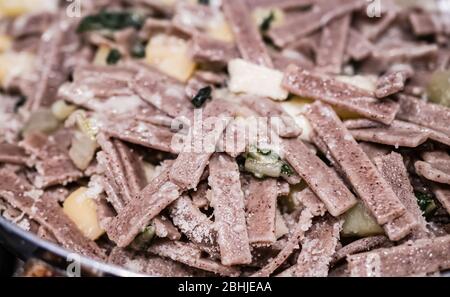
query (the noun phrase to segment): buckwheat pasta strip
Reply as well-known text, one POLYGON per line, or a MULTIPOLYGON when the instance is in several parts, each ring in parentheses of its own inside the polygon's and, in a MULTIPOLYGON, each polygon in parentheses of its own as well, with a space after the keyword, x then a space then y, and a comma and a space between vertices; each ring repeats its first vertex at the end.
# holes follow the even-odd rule
POLYGON ((212 199, 211 203, 214 208, 215 222, 218 232, 218 242, 220 250, 222 264, 226 265, 247 264, 251 262, 250 242, 248 236, 245 215, 244 195, 241 188, 239 173, 237 164, 232 158, 224 154, 217 154, 212 157, 209 165, 210 175, 208 181, 212 191, 212 199))
POLYGON ((250 12, 245 2, 246 1, 234 0, 223 0, 223 7, 224 13, 230 23, 230 25, 236 39, 237 46, 241 55, 244 59, 256 64, 271 67, 273 66, 271 59, 260 34, 256 26, 252 21, 250 12))
POLYGON ((445 236, 439 237, 432 239, 420 239, 411 243, 389 248, 384 248, 359 254, 348 256, 347 260, 349 263, 350 276, 399 276, 418 275, 424 273, 431 273, 436 271, 448 269, 450 266, 450 262, 447 254, 450 247, 450 236, 445 236), (410 259, 406 263, 402 260, 406 258, 410 259), (432 253, 432 257, 428 256, 432 253))
POLYGON ((398 104, 389 100, 380 101, 374 98, 374 95, 367 91, 338 81, 332 78, 317 74, 311 72, 292 65, 287 68, 285 72, 285 76, 283 82, 283 86, 291 92, 302 97, 310 98, 324 102, 343 109, 348 110, 382 123, 389 124, 393 121, 398 110, 398 104))
POLYGON ((320 103, 316 103, 311 105, 306 115, 318 135, 325 143, 334 159, 337 162, 358 195, 364 202, 378 222, 383 225, 395 219, 404 214, 406 210, 393 191, 374 166, 367 156, 358 145, 349 132, 344 126, 330 107, 320 103))
MULTIPOLYGON (((69 18, 66 4, 57 0, 15 0, 13 9, 0 4, 0 222, 13 225, 72 252, 128 270, 130 275, 179 277, 318 276, 405 276, 447 274, 450 255, 448 246, 450 205, 450 50, 450 21, 441 0, 413 1, 405 5, 386 0, 381 7, 364 0, 211 0, 207 1, 117 0, 82 0, 83 17, 69 18)), ((0 238, 7 248, 16 248, 10 241, 0 238)))

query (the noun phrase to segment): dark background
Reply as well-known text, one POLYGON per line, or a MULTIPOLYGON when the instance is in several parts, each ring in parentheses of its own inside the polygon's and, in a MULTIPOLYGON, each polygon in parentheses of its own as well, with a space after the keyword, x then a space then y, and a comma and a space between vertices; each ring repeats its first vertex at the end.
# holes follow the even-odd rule
POLYGON ((15 262, 15 258, 10 254, 0 245, 0 276, 2 277, 7 276, 11 276, 13 272, 14 262, 15 262))

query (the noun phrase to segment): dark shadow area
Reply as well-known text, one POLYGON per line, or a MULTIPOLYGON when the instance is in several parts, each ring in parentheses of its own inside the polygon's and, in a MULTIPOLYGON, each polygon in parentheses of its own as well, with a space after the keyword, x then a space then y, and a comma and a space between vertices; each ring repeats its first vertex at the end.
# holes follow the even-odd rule
POLYGON ((13 275, 14 261, 14 257, 1 246, 0 247, 0 277, 4 277, 13 275))

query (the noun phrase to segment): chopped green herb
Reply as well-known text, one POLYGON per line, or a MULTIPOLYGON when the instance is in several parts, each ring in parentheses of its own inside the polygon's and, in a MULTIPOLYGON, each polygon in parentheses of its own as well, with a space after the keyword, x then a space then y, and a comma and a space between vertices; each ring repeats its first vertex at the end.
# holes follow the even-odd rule
POLYGON ((117 63, 121 58, 122 56, 120 52, 116 49, 112 49, 108 55, 106 60, 108 65, 112 65, 117 63))
POLYGON ((265 162, 271 161, 269 162, 275 162, 280 160, 279 156, 271 150, 266 148, 256 148, 255 146, 251 146, 253 147, 250 147, 246 155, 246 158, 255 159, 253 160, 265 162))
POLYGON ((99 13, 94 15, 90 15, 84 18, 80 23, 77 30, 78 33, 82 33, 90 31, 101 30, 120 30, 129 27, 133 27, 139 29, 142 27, 144 20, 141 16, 135 13, 129 12, 111 12, 103 11, 99 13))
POLYGON ((285 175, 289 177, 290 176, 294 174, 292 173, 294 173, 292 168, 286 163, 284 163, 281 168, 281 174, 285 175))
POLYGON ((210 85, 199 90, 198 92, 191 101, 193 105, 197 108, 201 108, 206 101, 206 100, 211 99, 212 88, 210 85))
POLYGON ((272 39, 266 35, 264 35, 262 36, 263 40, 263 41, 266 45, 274 47, 275 45, 272 39))
POLYGON ((204 5, 209 5, 209 0, 198 0, 198 3, 204 5))
POLYGON ((275 19, 275 15, 273 11, 271 11, 269 15, 264 19, 260 26, 260 30, 263 32, 265 32, 269 30, 272 23, 275 19))
POLYGON ((136 249, 141 250, 146 248, 155 236, 155 230, 154 226, 150 225, 149 225, 135 238, 132 244, 132 246, 136 249))
POLYGON ((251 147, 245 155, 245 170, 252 173, 255 177, 259 178, 263 178, 267 176, 272 177, 279 177, 283 175, 288 176, 292 175, 293 171, 289 165, 285 161, 281 160, 280 156, 276 153, 269 149, 263 149, 259 148, 251 147))
POLYGON ((258 147, 257 151, 258 153, 263 155, 266 156, 271 154, 273 152, 269 149, 259 149, 258 147))
POLYGON ((140 41, 138 41, 132 46, 131 51, 131 55, 135 58, 145 58, 146 54, 146 47, 144 43, 140 41))
POLYGON ((433 214, 437 207, 432 196, 432 195, 416 191, 415 193, 417 200, 418 204, 424 215, 425 216, 427 217, 433 214))

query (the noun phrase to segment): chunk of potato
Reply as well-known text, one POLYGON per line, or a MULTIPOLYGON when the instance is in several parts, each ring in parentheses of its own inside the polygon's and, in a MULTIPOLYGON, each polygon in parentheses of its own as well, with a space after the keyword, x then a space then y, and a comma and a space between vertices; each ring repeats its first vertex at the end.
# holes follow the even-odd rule
POLYGON ((289 111, 289 113, 299 114, 304 112, 306 107, 310 104, 314 103, 314 100, 312 99, 295 96, 291 97, 288 101, 282 102, 282 106, 286 106, 289 111))
POLYGON ((31 133, 38 132, 46 134, 50 134, 55 131, 61 126, 61 122, 55 117, 50 109, 44 108, 39 108, 39 109, 31 113, 28 120, 25 124, 22 131, 22 135, 25 136, 31 133))
POLYGON ((307 118, 303 114, 306 107, 314 101, 306 98, 295 97, 287 101, 281 102, 282 107, 286 113, 293 117, 297 125, 302 128, 302 133, 300 136, 301 139, 307 141, 311 141, 312 127, 307 118))
POLYGON ((100 226, 98 221, 97 210, 97 206, 94 200, 95 197, 91 197, 87 187, 81 187, 77 190, 68 196, 63 205, 63 210, 66 215, 72 220, 81 232, 88 238, 92 240, 97 240, 103 233, 104 235, 104 230, 100 226))
POLYGON ((143 168, 147 182, 150 183, 158 174, 157 166, 154 165, 148 162, 143 161, 143 168))
POLYGON ((34 60, 34 55, 24 52, 17 53, 8 51, 4 53, 0 54, 0 82, 3 87, 7 86, 11 80, 19 76, 22 76, 29 73, 33 70, 34 60))
POLYGON ((185 83, 192 75, 196 67, 195 63, 190 56, 188 44, 184 39, 164 34, 158 34, 151 38, 146 48, 146 62, 154 66, 164 73, 177 79, 185 83))
POLYGON ((58 5, 58 0, 0 0, 0 16, 16 17, 26 13, 46 11, 57 11, 58 5))
MULTIPOLYGON (((301 138, 308 141, 310 140, 309 137, 311 132, 311 128, 305 117, 300 116, 304 111, 307 105, 313 103, 314 100, 306 98, 295 97, 287 101, 282 102, 282 106, 285 111, 296 119, 298 125, 305 129, 304 135, 301 138)), ((342 120, 352 119, 356 119, 361 118, 361 115, 338 107, 333 106, 333 109, 342 120)))
POLYGON ((105 66, 107 65, 107 61, 108 55, 109 55, 111 50, 109 46, 103 45, 101 45, 97 50, 94 59, 93 64, 100 66, 105 66))
POLYGON ((176 4, 177 0, 157 0, 156 2, 161 5, 166 6, 174 6, 176 4))
POLYGON ((66 119, 76 110, 76 106, 69 104, 68 104, 63 100, 58 100, 51 106, 51 110, 53 114, 58 120, 62 121, 66 119))
POLYGON ((362 117, 362 116, 354 112, 337 107, 333 107, 333 108, 337 114, 342 120, 357 119, 362 117))
MULTIPOLYGON (((353 75, 355 76, 336 76, 335 79, 342 82, 373 93, 376 89, 376 82, 377 78, 372 76, 353 75)), ((361 118, 361 115, 338 107, 333 107, 338 115, 342 120, 353 119, 361 118)))
POLYGON ((373 76, 369 76, 357 75, 350 76, 340 75, 341 76, 336 76, 335 79, 339 81, 356 87, 370 92, 374 92, 376 89, 377 77, 373 76))
POLYGON ((213 38, 219 40, 230 43, 234 42, 234 35, 231 29, 229 24, 225 19, 223 16, 216 18, 208 24, 207 29, 207 34, 213 38))
POLYGON ((89 135, 77 131, 73 136, 69 152, 69 156, 78 169, 82 170, 86 170, 94 157, 95 153, 97 149, 97 144, 96 140, 89 135))
POLYGON ((341 232, 342 236, 353 237, 366 237, 368 236, 384 234, 383 230, 377 223, 373 217, 369 215, 365 207, 362 203, 358 203, 358 204, 344 214, 344 222, 343 227, 341 232))
POLYGON ((433 73, 427 87, 427 93, 430 101, 434 103, 440 104, 447 107, 450 107, 450 69, 445 71, 437 71, 433 73))
POLYGON ((12 43, 12 38, 10 36, 6 35, 0 35, 0 53, 2 53, 11 49, 12 43))

